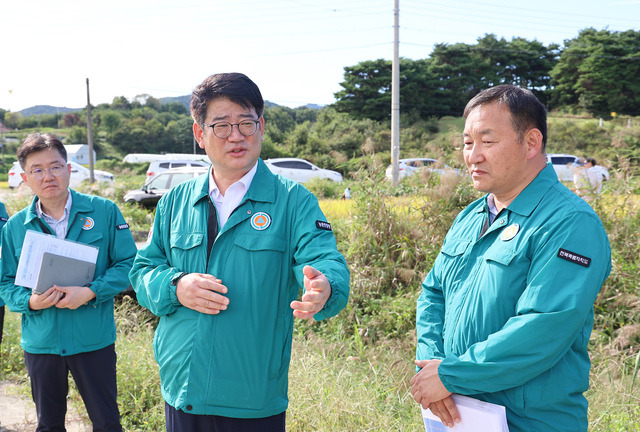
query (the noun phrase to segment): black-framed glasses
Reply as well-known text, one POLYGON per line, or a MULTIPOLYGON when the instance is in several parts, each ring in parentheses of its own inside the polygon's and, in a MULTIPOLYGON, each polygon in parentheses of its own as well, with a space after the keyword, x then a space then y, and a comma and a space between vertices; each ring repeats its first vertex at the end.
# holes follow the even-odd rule
POLYGON ((212 124, 205 124, 205 126, 211 127, 215 136, 221 139, 227 138, 232 132, 233 126, 237 126, 240 133, 245 136, 251 136, 255 134, 258 129, 260 121, 258 120, 245 120, 239 123, 233 124, 226 122, 220 122, 212 124))
POLYGON ((56 164, 51 166, 47 168, 37 168, 27 172, 29 174, 36 180, 41 180, 45 177, 45 173, 48 172, 53 176, 58 177, 62 175, 65 171, 66 165, 60 165, 56 164))

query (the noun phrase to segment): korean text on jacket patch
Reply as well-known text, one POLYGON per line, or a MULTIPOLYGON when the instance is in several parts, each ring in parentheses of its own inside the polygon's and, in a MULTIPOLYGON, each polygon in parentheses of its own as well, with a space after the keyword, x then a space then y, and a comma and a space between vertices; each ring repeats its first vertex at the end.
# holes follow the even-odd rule
POLYGON ((586 257, 564 249, 560 248, 558 253, 558 257, 585 267, 589 267, 591 260, 591 258, 586 257))
POLYGON ((116 226, 116 229, 119 230, 123 230, 128 229, 130 228, 128 223, 123 223, 125 224, 120 224, 116 226))
POLYGON ((332 231, 331 224, 327 222, 318 220, 316 222, 316 227, 319 229, 330 231, 332 231))

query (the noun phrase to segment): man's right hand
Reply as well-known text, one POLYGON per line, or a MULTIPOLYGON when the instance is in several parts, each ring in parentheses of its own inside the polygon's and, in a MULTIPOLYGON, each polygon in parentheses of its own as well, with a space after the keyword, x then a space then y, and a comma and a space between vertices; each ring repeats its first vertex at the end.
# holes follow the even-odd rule
POLYGON ((29 299, 29 308, 32 310, 39 310, 46 309, 50 307, 55 306, 62 297, 65 294, 61 292, 52 287, 41 294, 32 294, 29 299))
POLYGON ((180 303, 184 306, 202 313, 211 314, 218 314, 221 310, 226 310, 229 303, 229 299, 223 296, 228 290, 226 286, 222 285, 222 281, 212 275, 197 273, 189 273, 178 280, 176 287, 176 294, 180 303))

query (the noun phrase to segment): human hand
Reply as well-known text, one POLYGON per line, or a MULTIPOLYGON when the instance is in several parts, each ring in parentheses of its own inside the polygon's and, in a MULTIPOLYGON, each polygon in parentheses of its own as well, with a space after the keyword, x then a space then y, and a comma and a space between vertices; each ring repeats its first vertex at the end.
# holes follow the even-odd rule
POLYGON ((32 294, 29 299, 29 308, 32 310, 40 310, 48 308, 53 306, 57 304, 60 299, 64 294, 53 287, 49 289, 41 294, 32 294))
POLYGON ((449 396, 439 401, 432 402, 428 407, 434 415, 441 419, 444 425, 450 427, 454 427, 455 423, 459 423, 461 420, 461 418, 454 401, 452 397, 449 396))
MULTIPOLYGON (((415 400, 425 409, 429 408, 432 403, 440 401, 450 396, 451 394, 442 383, 438 374, 438 367, 441 362, 438 358, 433 360, 416 360, 415 364, 422 369, 417 374, 413 376, 410 382, 411 386, 411 393, 415 400)), ((444 408, 439 403, 435 408, 440 411, 444 408)), ((450 414, 455 414, 448 410, 450 414)))
POLYGON ((56 305, 56 307, 61 308, 75 309, 87 303, 97 296, 89 287, 79 286, 60 286, 54 285, 54 288, 62 294, 60 299, 56 305))
POLYGON ((197 273, 190 273, 180 278, 176 286, 176 294, 180 303, 184 306, 202 313, 209 314, 218 314, 222 310, 226 310, 229 303, 229 299, 217 293, 225 294, 229 290, 223 285, 221 280, 212 275, 197 273))
POLYGON ((290 307, 294 310, 293 315, 298 318, 305 319, 311 319, 318 312, 322 309, 331 295, 331 286, 328 280, 324 274, 312 267, 307 265, 303 268, 305 292, 300 301, 294 301, 290 303, 290 307))

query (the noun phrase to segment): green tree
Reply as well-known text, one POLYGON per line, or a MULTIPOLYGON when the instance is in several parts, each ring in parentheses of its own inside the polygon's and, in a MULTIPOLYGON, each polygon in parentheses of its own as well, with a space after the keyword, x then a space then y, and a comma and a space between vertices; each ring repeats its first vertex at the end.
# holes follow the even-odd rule
POLYGON ((23 117, 22 114, 14 112, 8 111, 4 113, 4 122, 3 122, 6 127, 14 129, 18 128, 20 122, 23 117))
POLYGON ((122 123, 122 116, 117 111, 109 110, 102 112, 101 117, 101 123, 104 127, 108 134, 112 135, 122 123))
POLYGON ((559 107, 565 105, 574 105, 596 116, 608 117, 613 112, 635 115, 640 115, 640 31, 613 32, 608 30, 597 30, 590 28, 581 31, 576 38, 566 41, 558 63, 550 72, 554 86, 551 102, 552 107, 559 107))
POLYGON ((377 120, 384 120, 389 118, 391 99, 391 61, 382 59, 362 61, 354 66, 344 67, 344 81, 339 85, 344 88, 335 94, 336 100, 334 107, 341 112, 346 112, 357 118, 369 118, 377 120))

